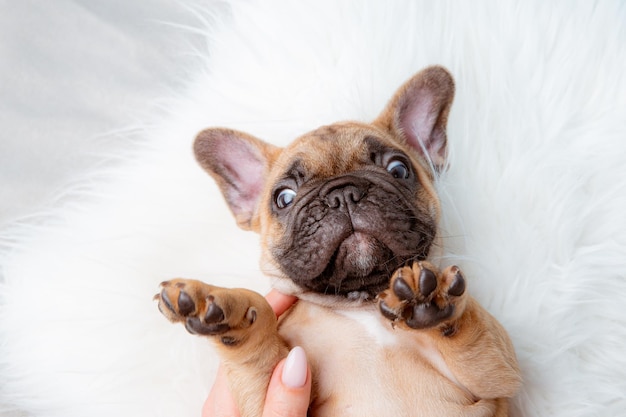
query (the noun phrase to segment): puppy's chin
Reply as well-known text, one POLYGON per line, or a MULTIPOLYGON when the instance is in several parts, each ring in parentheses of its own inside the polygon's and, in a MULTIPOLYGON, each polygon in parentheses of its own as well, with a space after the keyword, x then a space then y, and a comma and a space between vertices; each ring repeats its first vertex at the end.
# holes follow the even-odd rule
POLYGON ((313 291, 303 288, 295 283, 290 278, 284 277, 273 277, 271 284, 273 288, 284 294, 297 296, 300 299, 320 305, 332 307, 346 307, 350 308, 362 306, 365 303, 370 303, 375 299, 370 292, 356 290, 345 294, 326 294, 313 291))
POLYGON ((336 262, 344 264, 342 270, 352 271, 355 276, 360 276, 365 277, 371 274, 377 265, 384 261, 384 254, 389 251, 375 239, 362 233, 356 232, 346 239, 340 246, 338 250, 340 255, 336 262))

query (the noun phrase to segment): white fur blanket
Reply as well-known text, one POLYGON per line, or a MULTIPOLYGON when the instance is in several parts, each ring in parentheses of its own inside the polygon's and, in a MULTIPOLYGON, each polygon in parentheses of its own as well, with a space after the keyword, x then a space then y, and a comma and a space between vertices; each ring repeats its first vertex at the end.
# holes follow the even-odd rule
POLYGON ((279 145, 323 123, 346 119, 372 120, 396 88, 413 73, 430 64, 446 65, 456 78, 457 93, 448 125, 452 167, 442 179, 444 262, 464 267, 472 294, 505 325, 514 342, 526 382, 515 402, 516 416, 619 416, 626 411, 626 7, 619 1, 588 2, 500 1, 319 1, 278 2, 255 0, 220 6, 202 29, 209 48, 199 53, 203 66, 169 102, 166 116, 144 132, 140 145, 124 152, 115 168, 100 171, 44 224, 24 225, 5 232, 1 240, 10 242, 2 254, 0 298, 0 404, 28 415, 52 417, 119 416, 198 416, 217 362, 208 343, 163 320, 151 298, 161 280, 177 276, 192 277, 228 286, 244 286, 264 291, 268 285, 258 270, 256 236, 238 230, 211 180, 195 165, 190 148, 194 135, 204 127, 218 125, 241 129, 279 145))

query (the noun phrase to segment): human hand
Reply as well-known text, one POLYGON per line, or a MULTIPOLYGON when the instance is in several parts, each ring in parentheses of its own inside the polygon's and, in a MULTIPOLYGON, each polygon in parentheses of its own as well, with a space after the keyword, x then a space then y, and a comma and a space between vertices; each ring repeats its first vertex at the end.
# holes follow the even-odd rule
MULTIPOLYGON (((263 413, 263 417, 305 417, 309 406, 311 386, 311 377, 304 351, 301 347, 294 347, 286 359, 282 360, 275 368, 269 384, 263 413)), ((240 417, 239 412, 228 386, 227 379, 223 367, 219 367, 214 385, 202 409, 202 417, 240 417)), ((283 314, 298 298, 285 295, 273 290, 265 296, 277 316, 283 314)))

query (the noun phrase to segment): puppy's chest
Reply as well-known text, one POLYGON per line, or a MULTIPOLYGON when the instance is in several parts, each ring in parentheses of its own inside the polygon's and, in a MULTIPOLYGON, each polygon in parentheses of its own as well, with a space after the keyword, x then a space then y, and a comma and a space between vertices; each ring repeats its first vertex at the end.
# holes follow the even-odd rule
POLYGON ((334 310, 300 301, 285 319, 281 321, 279 332, 290 346, 302 346, 306 351, 313 374, 314 388, 314 398, 311 410, 312 416, 328 416, 332 415, 353 416, 369 415, 386 416, 414 415, 415 407, 420 407, 424 416, 437 415, 447 408, 446 399, 463 403, 465 395, 452 381, 444 361, 428 340, 407 331, 393 328, 389 322, 382 320, 375 306, 369 306, 358 309, 334 310), (427 410, 432 407, 432 414, 427 410))
POLYGON ((279 331, 282 337, 288 342, 290 346, 299 345, 311 348, 307 353, 310 358, 317 356, 318 350, 327 356, 329 347, 334 352, 350 350, 354 357, 367 354, 370 358, 378 356, 381 351, 401 345, 401 341, 398 334, 389 322, 381 320, 380 314, 373 305, 361 308, 347 309, 332 309, 314 304, 301 300, 279 324, 279 331))

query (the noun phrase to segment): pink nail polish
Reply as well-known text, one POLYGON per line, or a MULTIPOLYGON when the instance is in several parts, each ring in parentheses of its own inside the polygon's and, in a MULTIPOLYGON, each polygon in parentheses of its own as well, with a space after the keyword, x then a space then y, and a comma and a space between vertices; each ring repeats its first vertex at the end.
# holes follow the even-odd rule
POLYGON ((284 385, 293 388, 299 388, 304 386, 306 382, 307 372, 307 363, 305 351, 300 347, 294 347, 287 356, 282 373, 282 381, 284 385))

